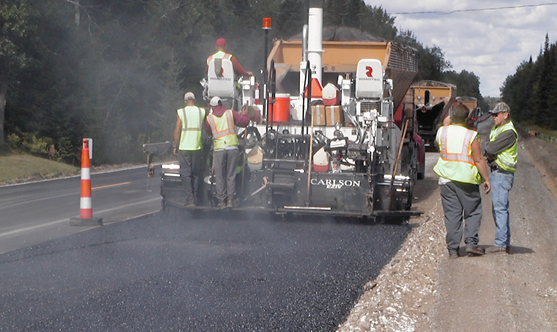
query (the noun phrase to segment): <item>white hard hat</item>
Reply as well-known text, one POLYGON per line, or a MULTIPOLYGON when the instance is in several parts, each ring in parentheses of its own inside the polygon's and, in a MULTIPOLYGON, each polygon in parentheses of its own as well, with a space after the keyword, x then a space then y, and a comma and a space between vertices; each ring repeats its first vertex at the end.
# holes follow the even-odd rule
POLYGON ((195 96, 194 93, 190 92, 186 92, 184 96, 184 100, 195 100, 195 96))
POLYGON ((220 101, 222 104, 221 98, 217 96, 214 96, 210 101, 210 106, 218 106, 220 101))

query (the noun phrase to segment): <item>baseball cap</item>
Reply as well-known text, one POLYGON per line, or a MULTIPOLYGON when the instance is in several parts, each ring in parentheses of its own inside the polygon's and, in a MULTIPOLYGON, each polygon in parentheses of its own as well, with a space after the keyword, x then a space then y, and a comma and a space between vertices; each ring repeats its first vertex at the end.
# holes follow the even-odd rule
POLYGON ((221 102, 222 102, 220 97, 216 96, 214 96, 210 101, 210 106, 218 106, 220 101, 221 102))
POLYGON ((504 112, 510 113, 510 108, 507 104, 503 102, 498 102, 492 111, 491 109, 489 112, 491 114, 495 114, 499 113, 504 112))
POLYGON ((190 92, 186 92, 184 96, 184 100, 195 100, 195 96, 194 93, 190 92))
POLYGON ((221 47, 226 46, 226 40, 223 38, 219 38, 216 40, 216 44, 217 48, 219 46, 221 47))

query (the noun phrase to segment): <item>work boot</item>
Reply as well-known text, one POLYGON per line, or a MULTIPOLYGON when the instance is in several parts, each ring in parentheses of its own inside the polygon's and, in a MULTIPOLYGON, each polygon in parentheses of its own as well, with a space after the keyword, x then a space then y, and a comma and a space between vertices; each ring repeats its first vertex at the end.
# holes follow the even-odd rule
POLYGON ((460 248, 456 248, 456 250, 449 250, 449 259, 455 259, 459 257, 460 257, 460 248))
POLYGON ((467 252, 468 256, 480 256, 484 255, 484 251, 482 248, 476 247, 467 247, 466 250, 466 254, 467 252))
POLYGON ((221 209, 221 210, 226 208, 227 206, 227 204, 223 201, 219 202, 217 205, 217 209, 221 209))
POLYGON ((494 246, 491 246, 486 249, 486 253, 492 254, 501 253, 505 252, 509 254, 510 252, 510 246, 498 246, 492 245, 494 246))

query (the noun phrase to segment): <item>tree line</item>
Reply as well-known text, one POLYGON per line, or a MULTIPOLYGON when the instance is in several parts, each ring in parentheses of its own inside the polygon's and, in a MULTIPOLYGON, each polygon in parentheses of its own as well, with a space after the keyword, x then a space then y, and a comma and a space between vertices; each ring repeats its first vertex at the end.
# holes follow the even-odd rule
POLYGON ((546 34, 544 45, 535 61, 530 57, 528 61, 525 61, 518 66, 515 74, 508 76, 501 87, 501 95, 503 100, 511 107, 513 119, 528 124, 536 125, 551 130, 557 130, 557 118, 554 113, 557 108, 557 44, 550 44, 548 34, 546 34))
MULTIPOLYGON (((269 39, 288 38, 298 33, 307 22, 308 0, 161 0, 139 1, 104 0, 3 0, 0 8, 0 144, 40 154, 54 151, 59 159, 70 163, 79 152, 82 137, 92 137, 95 142, 94 164, 143 161, 142 144, 171 140, 175 111, 183 105, 183 95, 186 89, 194 92, 202 105, 200 80, 205 76, 206 57, 214 52, 214 41, 223 36, 227 41, 229 52, 235 55, 246 69, 255 73, 260 81, 265 57, 264 32, 261 28, 262 17, 272 17, 273 26, 268 35, 269 39)), ((455 84, 467 95, 479 98, 479 78, 472 73, 451 71, 451 66, 440 48, 424 46, 411 31, 400 31, 394 26, 395 19, 380 7, 366 5, 362 0, 324 0, 324 26, 351 26, 386 40, 393 40, 416 48, 420 54, 418 79, 440 80, 455 84)))

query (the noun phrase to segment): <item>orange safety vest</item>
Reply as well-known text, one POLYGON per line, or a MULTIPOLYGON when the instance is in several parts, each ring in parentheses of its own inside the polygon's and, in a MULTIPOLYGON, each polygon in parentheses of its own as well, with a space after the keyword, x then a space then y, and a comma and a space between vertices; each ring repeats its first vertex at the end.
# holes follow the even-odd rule
POLYGON ((211 129, 214 141, 213 148, 215 150, 221 150, 227 147, 236 146, 238 145, 238 139, 236 134, 236 130, 233 117, 232 110, 227 109, 224 114, 220 117, 215 116, 212 112, 207 116, 207 121, 211 129))
POLYGON ((456 125, 449 125, 440 128, 437 137, 440 154, 439 158, 433 170, 437 174, 442 177, 452 181, 475 184, 480 184, 483 182, 473 158, 471 154, 472 150, 472 144, 477 135, 477 131, 469 130, 464 127, 456 125))

